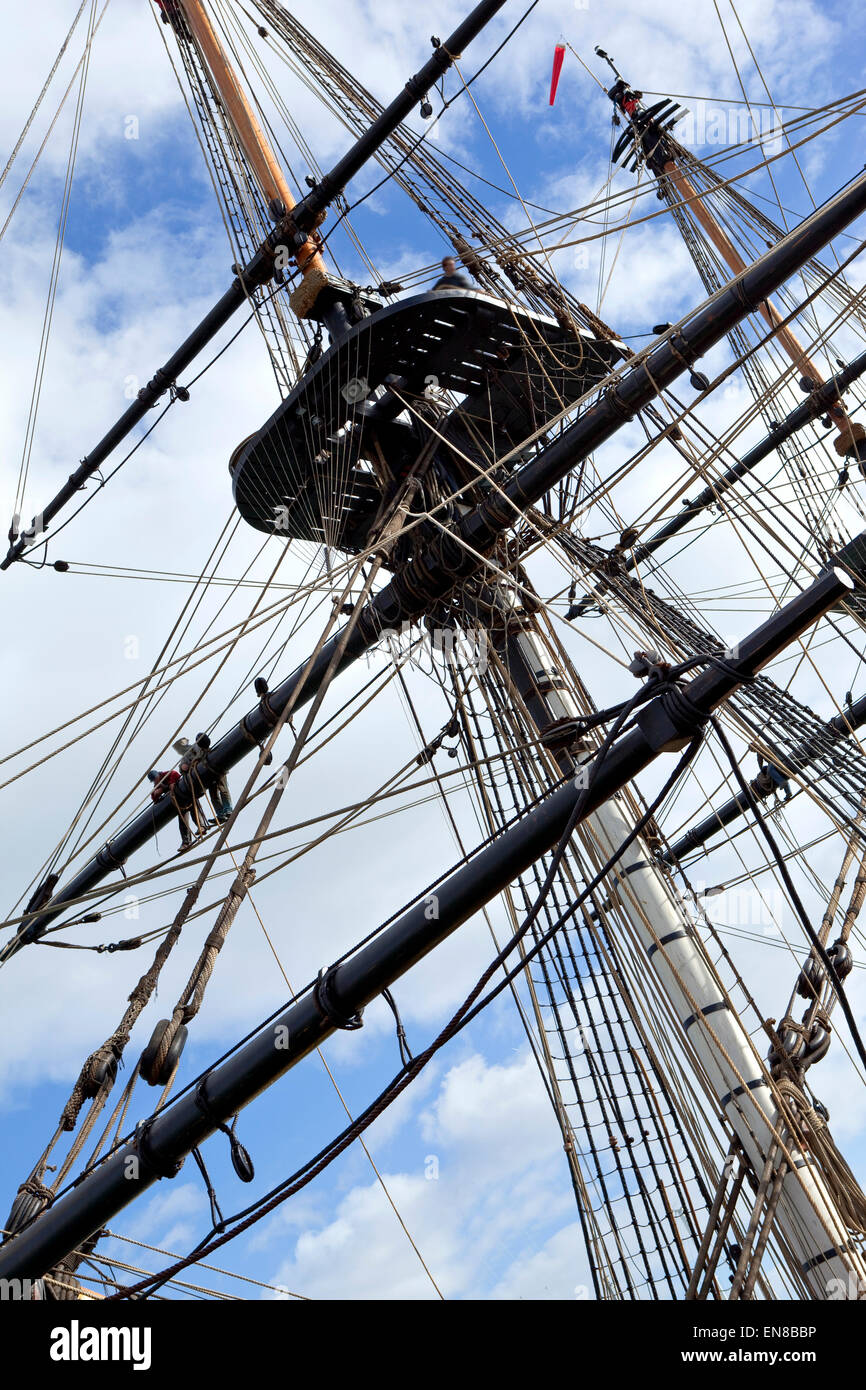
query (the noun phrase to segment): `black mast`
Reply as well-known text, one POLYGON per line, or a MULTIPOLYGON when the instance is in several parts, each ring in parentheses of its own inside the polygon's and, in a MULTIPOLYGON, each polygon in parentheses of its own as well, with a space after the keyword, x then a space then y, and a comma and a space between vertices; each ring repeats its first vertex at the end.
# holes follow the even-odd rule
MULTIPOLYGON (((346 668, 378 641, 381 631, 418 618, 462 580, 481 568, 472 551, 485 553, 518 518, 589 455, 722 338, 725 333, 866 208, 866 174, 861 176, 819 209, 755 263, 703 303, 687 319, 625 368, 617 381, 603 389, 598 400, 554 442, 542 450, 481 505, 462 518, 454 534, 443 532, 434 544, 416 553, 402 570, 362 610, 341 656, 339 670, 346 668)), ((85 865, 39 915, 30 919, 0 953, 0 962, 37 937, 69 901, 95 886, 175 815, 169 798, 138 815, 85 865)), ((303 665, 212 747, 206 761, 196 766, 206 790, 262 741, 296 689, 303 665)), ((300 695, 300 704, 312 698, 344 636, 342 630, 326 641, 300 695)), ((191 805, 194 790, 184 777, 173 790, 179 805, 191 805)))
POLYGON ((814 419, 824 414, 829 406, 838 402, 843 391, 866 372, 866 352, 864 352, 814 391, 780 423, 776 424, 762 441, 705 488, 693 501, 685 502, 680 513, 664 524, 648 539, 635 545, 630 555, 623 557, 623 570, 630 571, 688 525, 697 516, 715 503, 738 481, 749 474, 780 445, 814 419))

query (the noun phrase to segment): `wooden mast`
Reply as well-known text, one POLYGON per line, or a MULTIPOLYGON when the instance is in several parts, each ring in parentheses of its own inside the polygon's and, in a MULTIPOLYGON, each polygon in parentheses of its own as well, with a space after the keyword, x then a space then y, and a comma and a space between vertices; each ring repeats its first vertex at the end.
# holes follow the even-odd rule
MULTIPOLYGON (((667 159, 662 167, 662 173, 669 181, 684 206, 693 212, 696 219, 735 275, 742 273, 747 265, 706 206, 701 196, 673 159, 667 159)), ((824 376, 771 301, 766 299, 758 305, 758 310, 767 323, 777 341, 803 376, 817 387, 824 384, 824 376)), ((863 425, 851 422, 841 403, 828 407, 827 413, 839 433, 834 445, 838 453, 844 454, 855 448, 858 441, 866 438, 866 430, 863 425)))
MULTIPOLYGON (((267 204, 282 203, 287 212, 291 212, 296 203, 279 163, 245 92, 227 57, 202 0, 179 0, 179 6, 222 100, 225 109, 267 204)), ((309 237, 295 252, 294 258, 303 275, 303 283, 291 298, 292 306, 300 317, 305 317, 318 292, 327 282, 327 272, 315 241, 309 237)))
MULTIPOLYGON (((746 268, 746 263, 707 207, 702 196, 687 177, 672 154, 670 142, 662 138, 664 133, 659 127, 640 119, 639 103, 643 94, 627 85, 609 55, 597 47, 595 52, 605 60, 617 77, 617 85, 606 93, 633 128, 637 142, 647 157, 648 165, 658 178, 666 178, 677 195, 682 206, 693 211, 695 217, 734 275, 740 275, 746 268), (658 137, 655 147, 649 147, 646 138, 653 129, 658 137)), ((772 302, 766 299, 757 306, 776 340, 805 379, 811 382, 813 390, 825 384, 824 376, 772 302)), ((827 407, 827 414, 838 432, 833 446, 840 457, 852 452, 859 457, 866 438, 866 428, 860 423, 851 421, 840 401, 827 407)))

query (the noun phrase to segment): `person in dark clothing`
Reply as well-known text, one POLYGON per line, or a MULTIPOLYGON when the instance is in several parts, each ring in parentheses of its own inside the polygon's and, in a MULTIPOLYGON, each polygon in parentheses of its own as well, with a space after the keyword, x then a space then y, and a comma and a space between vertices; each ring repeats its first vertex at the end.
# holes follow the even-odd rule
MULTIPOLYGON (((233 807, 225 774, 221 772, 210 794, 217 823, 221 824, 228 820, 232 813, 233 807)), ((196 762, 201 758, 206 757, 211 745, 211 741, 207 733, 198 733, 195 743, 184 752, 185 761, 189 767, 194 767, 196 762)))
POLYGON ((455 258, 446 256, 442 261, 442 275, 433 287, 433 291, 452 289, 469 289, 473 287, 467 277, 457 272, 455 258))
POLYGON ((643 97, 643 92, 632 89, 620 78, 608 92, 610 98, 627 117, 632 117, 639 101, 643 97))
MULTIPOLYGON (((165 772, 148 771, 147 778, 153 785, 151 797, 154 802, 158 801, 165 795, 171 795, 174 787, 180 779, 181 773, 173 769, 165 772)), ((193 841, 191 829, 189 824, 187 811, 175 804, 181 836, 181 844, 177 853, 183 853, 191 848, 193 841)))
MULTIPOLYGON (((182 774, 192 773, 191 783, 198 800, 199 793, 207 795, 201 778, 196 772, 196 764, 208 754, 212 742, 206 733, 199 733, 192 744, 185 737, 178 740, 174 745, 175 750, 182 755, 180 770, 182 774)), ((209 794, 217 821, 209 823, 221 824, 228 820, 232 813, 233 808, 226 776, 222 772, 209 794)), ((196 818, 198 821, 197 806, 196 802, 196 818)))

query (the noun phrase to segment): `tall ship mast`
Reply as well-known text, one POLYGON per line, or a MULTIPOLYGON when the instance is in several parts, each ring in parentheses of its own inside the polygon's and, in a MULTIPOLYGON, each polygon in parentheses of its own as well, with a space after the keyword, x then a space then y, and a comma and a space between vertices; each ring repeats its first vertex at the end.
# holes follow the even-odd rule
MULTIPOLYGON (((593 75, 613 122, 608 182, 594 201, 559 213, 524 198, 484 112, 483 84, 530 14, 501 0, 477 4, 385 104, 277 0, 160 0, 153 14, 190 117, 232 251, 228 285, 137 383, 118 417, 27 518, 47 335, 43 337, 1 583, 57 583, 56 612, 75 622, 71 582, 109 569, 68 558, 79 511, 107 513, 141 466, 135 452, 196 404, 201 382, 253 323, 277 407, 225 442, 225 528, 209 548, 218 515, 187 477, 181 506, 202 570, 173 574, 188 592, 146 675, 84 710, 61 688, 36 734, 5 755, 7 797, 21 778, 52 778, 52 824, 43 850, 20 859, 0 947, 0 989, 47 957, 53 1008, 63 1008, 65 947, 111 970, 119 1004, 61 1076, 65 1097, 10 1191, 0 1274, 40 1302, 247 1296, 224 1266, 225 1247, 305 1191, 345 1153, 360 1153, 429 1297, 453 1297, 367 1147, 491 1019, 506 1020, 530 1066, 581 1239, 573 1283, 593 1301, 858 1301, 866 1287, 866 1196, 821 1088, 829 1074, 845 1135, 866 1064, 858 1002, 866 876, 863 645, 866 548, 863 308, 856 276, 866 177, 849 159, 830 197, 796 217, 779 201, 779 221, 757 205, 749 175, 780 172, 760 139, 723 149, 752 168, 698 159, 674 133, 692 116, 674 97, 644 95, 598 47, 593 75), (659 222, 680 236, 696 275, 693 307, 633 338, 605 321, 604 297, 630 229, 659 222), (318 1062, 342 1105, 338 1130, 292 1116, 304 1153, 260 1178, 247 1121, 318 1062), (118 1228, 182 1173, 208 1200, 203 1229, 142 1265, 118 1228), (228 998, 255 924, 279 972, 275 1012, 243 1016, 222 1056, 203 1029, 215 991, 228 998), (445 254, 440 267, 397 262, 386 212, 370 213, 379 194, 402 197, 445 254), (469 117, 479 122, 499 161, 496 184, 450 153, 438 131, 469 117), (375 1029, 378 1085, 350 1109, 333 1073, 375 1029), (562 269, 564 246, 603 244, 594 309, 562 269), (456 973, 445 1009, 426 1009, 412 985, 443 958, 456 973), (327 162, 299 123, 300 94, 327 117, 327 162), (437 804, 449 841, 415 839, 413 809, 437 804), (91 734, 100 747, 83 786, 64 775, 91 734), (729 924, 715 908, 738 899, 760 904, 759 920, 729 924), (374 832, 377 861, 351 856, 345 843, 374 832), (375 862, 377 917, 359 911, 375 862), (366 245, 378 214, 386 274, 366 245), (385 723, 367 752, 364 730, 381 710, 385 723), (322 899, 307 910, 307 873, 322 899)), ((773 128, 787 158, 865 105, 847 95, 773 128)), ((82 5, 60 57, 83 23, 85 76, 102 19, 82 5)), ((551 104, 568 45, 558 45, 551 104)), ((471 1116, 478 1143, 490 1116, 471 1116)))

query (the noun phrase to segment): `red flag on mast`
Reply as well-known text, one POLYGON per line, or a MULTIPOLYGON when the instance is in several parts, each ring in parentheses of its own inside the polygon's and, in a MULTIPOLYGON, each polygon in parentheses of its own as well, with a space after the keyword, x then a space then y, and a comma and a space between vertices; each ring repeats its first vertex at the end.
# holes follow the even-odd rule
POLYGON ((549 102, 551 106, 554 104, 557 88, 561 72, 565 54, 565 47, 564 43, 557 43, 555 47, 551 83, 549 102))

